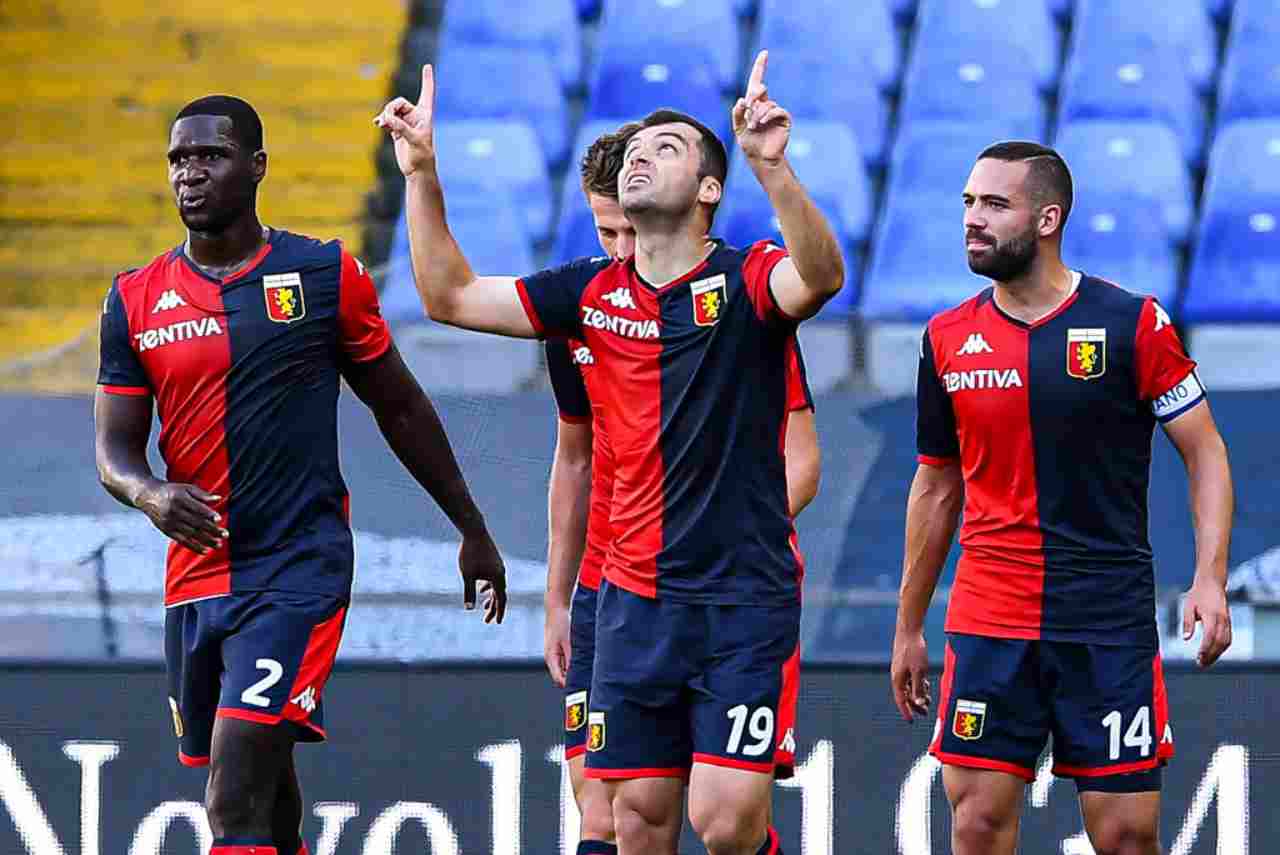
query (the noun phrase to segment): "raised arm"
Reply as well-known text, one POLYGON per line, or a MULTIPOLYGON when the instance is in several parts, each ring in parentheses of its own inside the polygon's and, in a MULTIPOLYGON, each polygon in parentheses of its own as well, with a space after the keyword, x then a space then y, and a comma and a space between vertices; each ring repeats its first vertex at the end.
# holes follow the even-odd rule
POLYGON ((432 66, 423 65, 422 88, 417 105, 399 97, 389 103, 374 121, 393 136, 397 161, 406 179, 406 210, 415 283, 426 312, 432 319, 459 327, 515 337, 533 338, 536 331, 522 305, 514 276, 476 276, 451 233, 446 220, 444 199, 437 169, 433 135, 434 77, 432 66))
POLYGON ((371 410, 388 445, 413 477, 435 501, 463 537, 458 562, 464 585, 464 606, 469 609, 475 606, 478 584, 485 585, 481 593, 491 592, 485 603, 485 621, 502 621, 506 604, 505 571, 501 557, 486 528, 484 517, 472 499, 442 424, 432 404, 404 363, 393 344, 378 358, 365 362, 348 362, 343 369, 343 375, 354 392, 371 410))
POLYGON ((845 270, 839 243, 828 222, 800 183, 785 156, 792 121, 789 113, 769 98, 764 81, 768 52, 761 51, 754 64, 745 95, 736 102, 732 114, 735 135, 750 167, 766 192, 777 217, 790 258, 778 264, 772 272, 770 286, 780 309, 793 319, 805 319, 814 315, 845 283, 845 270))

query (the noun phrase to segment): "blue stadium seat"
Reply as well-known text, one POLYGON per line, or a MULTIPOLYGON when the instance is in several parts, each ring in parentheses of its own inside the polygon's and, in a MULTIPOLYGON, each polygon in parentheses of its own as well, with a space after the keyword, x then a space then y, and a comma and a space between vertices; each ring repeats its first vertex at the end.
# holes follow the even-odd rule
POLYGON ((587 120, 608 119, 622 122, 642 116, 658 108, 672 108, 692 115, 714 130, 727 142, 729 127, 729 111, 714 77, 714 70, 700 60, 690 59, 679 53, 673 53, 662 60, 639 66, 614 63, 607 58, 602 62, 591 87, 587 109, 587 120))
POLYGON ((878 227, 871 261, 863 287, 861 313, 866 319, 880 321, 922 322, 938 312, 958 304, 982 290, 990 282, 969 272, 965 255, 961 205, 957 202, 955 212, 944 215, 897 204, 891 198, 878 227))
POLYGON ((542 153, 532 128, 521 121, 443 120, 436 123, 435 142, 442 179, 446 192, 455 184, 470 184, 502 189, 520 201, 519 209, 524 220, 526 233, 538 241, 549 237, 552 213, 551 185, 542 153))
POLYGON ((953 216, 958 228, 962 215, 962 195, 966 182, 979 154, 992 143, 1018 137, 1006 123, 914 122, 904 127, 899 135, 890 166, 886 202, 933 212, 944 211, 953 216))
POLYGON ((714 68, 716 82, 722 90, 738 89, 744 82, 739 69, 741 45, 737 19, 729 0, 606 0, 599 39, 598 62, 607 66, 633 66, 639 68, 655 62, 670 62, 678 55, 685 61, 696 59, 714 68))
POLYGON ((600 11, 602 4, 601 0, 576 0, 576 7, 579 18, 583 20, 593 19, 600 11))
POLYGON ((1212 89, 1217 62, 1216 32, 1201 0, 1162 0, 1158 15, 1150 5, 1129 0, 1076 0, 1072 37, 1072 52, 1076 60, 1087 62, 1103 60, 1110 55, 1126 53, 1132 43, 1166 46, 1177 55, 1195 87, 1203 93, 1212 89))
POLYGON ((1183 313, 1188 322, 1280 322, 1280 120, 1234 122, 1219 131, 1212 153, 1205 187, 1199 239, 1192 265, 1183 313))
POLYGON ((561 264, 582 257, 595 257, 603 254, 596 232, 591 210, 575 182, 571 191, 566 179, 566 193, 562 198, 561 214, 552 255, 552 264, 561 264))
MULTIPOLYGON (((862 165, 863 161, 853 134, 843 124, 811 122, 793 129, 788 148, 788 157, 799 179, 816 203, 826 212, 842 244, 859 244, 866 240, 871 216, 872 191, 862 165)), ((730 242, 745 245, 765 237, 780 238, 772 205, 760 184, 752 174, 738 149, 734 154, 718 219, 724 225, 720 230, 730 242)))
POLYGON ((1180 244, 1189 241, 1194 208, 1190 177, 1172 130, 1163 124, 1151 122, 1094 121, 1075 121, 1059 129, 1054 146, 1067 162, 1073 176, 1077 203, 1106 199, 1118 194, 1132 194, 1156 201, 1159 206, 1159 220, 1164 223, 1167 237, 1180 244))
POLYGON ((761 0, 758 49, 769 49, 771 70, 766 82, 788 62, 803 56, 821 59, 837 68, 869 69, 877 86, 886 91, 896 89, 901 67, 897 36, 894 30, 888 0, 863 0, 853 4, 845 0, 807 0, 803 4, 791 0, 761 0))
POLYGON ((441 27, 440 43, 455 47, 505 47, 541 49, 553 64, 563 87, 570 90, 583 83, 582 42, 574 0, 529 0, 521 4, 521 13, 513 16, 508 0, 465 0, 465 2, 450 2, 446 6, 441 27))
POLYGON ((980 121, 997 115, 1016 131, 1016 137, 1040 140, 1044 135, 1045 114, 1034 71, 1017 54, 1007 54, 1007 46, 999 41, 975 38, 967 41, 938 45, 928 50, 915 50, 906 75, 905 92, 899 112, 900 121, 980 121))
POLYGON ((1241 119, 1270 118, 1280 117, 1280 59, 1277 55, 1275 42, 1263 43, 1245 41, 1232 47, 1224 64, 1218 104, 1218 122, 1229 122, 1241 119))
POLYGON ((1232 15, 1233 0, 1204 0, 1204 5, 1206 10, 1216 21, 1223 22, 1227 21, 1232 15))
POLYGON ((1063 238, 1062 258, 1069 267, 1112 281, 1129 291, 1157 296, 1165 306, 1173 306, 1177 290, 1178 256, 1162 224, 1162 206, 1152 197, 1120 193, 1106 196, 1093 196, 1080 199, 1070 215, 1063 238))
POLYGON ((922 52, 932 52, 955 43, 979 39, 997 49, 1004 60, 1015 58, 1033 69, 1040 89, 1047 92, 1055 87, 1059 69, 1059 41, 1056 28, 1044 0, 923 0, 917 20, 914 51, 918 54, 922 52))
POLYGON ((442 71, 437 78, 436 117, 452 119, 506 119, 516 117, 527 122, 534 128, 546 159, 553 167, 563 162, 568 153, 567 106, 557 78, 544 53, 540 50, 460 47, 441 53, 439 67, 442 71))
POLYGON ((889 8, 896 22, 905 25, 911 23, 916 13, 918 0, 889 0, 889 8))
POLYGON ((820 55, 793 47, 781 50, 770 49, 770 65, 766 78, 770 97, 790 112, 798 128, 813 120, 842 122, 854 132, 868 169, 881 169, 887 157, 888 104, 869 70, 859 70, 864 57, 854 54, 838 57, 820 55))
POLYGON ((1049 9, 1055 18, 1059 20, 1065 20, 1070 18, 1074 11, 1075 0, 1047 0, 1049 9))
POLYGON ((1171 127, 1177 134, 1183 158, 1193 165, 1202 164, 1205 111, 1188 78, 1183 58, 1169 46, 1132 41, 1103 56, 1073 55, 1064 75, 1059 122, 1063 124, 1085 119, 1118 119, 1159 121, 1171 127))
POLYGON ((1245 42, 1262 42, 1271 41, 1280 36, 1280 20, 1274 0, 1229 0, 1224 5, 1230 7, 1231 19, 1229 40, 1233 47, 1245 42))

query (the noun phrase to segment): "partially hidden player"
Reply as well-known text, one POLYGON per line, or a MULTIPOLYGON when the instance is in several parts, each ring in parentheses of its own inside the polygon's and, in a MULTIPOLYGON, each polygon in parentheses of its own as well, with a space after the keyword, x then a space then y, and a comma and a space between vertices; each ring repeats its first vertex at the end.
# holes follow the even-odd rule
POLYGON ((294 743, 324 740, 324 692, 344 628, 354 569, 349 497, 339 468, 336 407, 342 379, 372 411, 391 449, 463 535, 459 561, 467 609, 483 594, 485 621, 502 619, 505 606, 504 565, 461 475, 440 421, 392 343, 369 273, 341 246, 262 226, 256 212, 256 193, 268 167, 260 118, 247 102, 226 96, 208 96, 183 107, 172 124, 168 149, 169 179, 188 239, 142 268, 117 275, 106 297, 101 325, 101 365, 95 402, 96 456, 101 482, 114 498, 143 512, 170 540, 165 579, 165 648, 171 708, 182 764, 209 767, 206 807, 214 839, 211 855, 294 855, 307 852, 300 833, 303 805, 293 759, 294 743), (164 477, 156 477, 146 457, 154 407, 158 408, 164 477))
POLYGON ((590 259, 524 278, 476 276, 448 230, 433 146, 434 71, 425 66, 420 101, 393 100, 376 121, 391 132, 408 189, 406 202, 417 288, 431 317, 457 326, 512 336, 576 338, 589 346, 602 377, 600 405, 616 463, 609 543, 597 611, 597 642, 588 716, 586 776, 607 782, 619 851, 627 855, 670 853, 671 827, 681 821, 687 777, 689 820, 713 855, 768 855, 781 850, 768 820, 784 666, 798 648, 802 564, 788 505, 783 441, 788 413, 786 365, 799 321, 814 315, 844 284, 843 260, 836 237, 786 162, 791 116, 767 96, 763 51, 733 112, 736 141, 772 201, 787 247, 763 241, 739 250, 707 237, 721 195, 727 162, 723 143, 696 118, 658 110, 628 140, 618 181, 620 204, 636 232, 636 251, 630 260, 590 259))
POLYGON ((948 605, 943 673, 931 753, 943 763, 943 781, 952 809, 952 846, 956 855, 1013 855, 1026 783, 1035 779, 1037 759, 1052 733, 1052 773, 1075 780, 1088 837, 1097 855, 1157 855, 1162 769, 1175 750, 1158 640, 1147 500, 1153 430, 1160 424, 1186 464, 1195 529, 1195 576, 1185 603, 1184 635, 1203 624, 1198 664, 1210 667, 1232 642, 1225 588, 1233 497, 1227 455, 1198 377, 1165 310, 1156 300, 1063 265, 1059 247, 1072 201, 1071 173, 1057 152, 1033 142, 997 143, 980 154, 964 190, 964 229, 969 267, 994 283, 960 306, 933 317, 922 338, 917 397, 919 465, 908 498, 904 568, 891 677, 895 700, 905 718, 927 714, 930 703, 923 621, 963 508, 962 551, 948 605))
MULTIPOLYGON (((579 854, 615 853, 612 812, 605 783, 585 777, 586 725, 595 643, 595 614, 602 567, 611 537, 609 519, 613 487, 614 460, 600 408, 592 406, 591 388, 598 378, 591 349, 581 341, 555 338, 545 342, 546 360, 559 415, 549 492, 548 586, 546 596, 545 657, 553 680, 564 689, 565 750, 574 795, 581 817, 579 854)), ((627 139, 643 126, 631 122, 594 140, 580 163, 580 179, 601 247, 608 257, 624 261, 635 252, 635 232, 618 202, 617 180, 627 139)), ((820 455, 812 403, 798 345, 788 366, 789 414, 784 442, 789 506, 797 516, 818 492, 820 455)), ((798 650, 784 673, 783 703, 779 713, 775 778, 786 779, 794 775, 794 727, 799 688, 798 650)), ((680 827, 671 829, 678 839, 680 827)))

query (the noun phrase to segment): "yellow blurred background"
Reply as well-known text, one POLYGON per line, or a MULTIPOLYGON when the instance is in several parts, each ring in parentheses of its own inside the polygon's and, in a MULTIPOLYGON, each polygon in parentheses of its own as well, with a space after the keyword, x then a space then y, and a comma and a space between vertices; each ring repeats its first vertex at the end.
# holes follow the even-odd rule
POLYGON ((234 94, 253 103, 263 119, 269 164, 258 207, 264 223, 326 239, 340 237, 359 252, 363 201, 375 178, 374 152, 380 137, 370 120, 386 99, 408 13, 400 0, 367 0, 356 6, 331 0, 274 0, 270 3, 227 3, 223 0, 77 0, 3 0, 0 9, 0 108, 10 118, 0 126, 0 388, 55 392, 91 390, 97 363, 97 318, 103 296, 116 272, 141 265, 185 238, 167 183, 165 154, 171 117, 188 101, 212 93, 234 94))

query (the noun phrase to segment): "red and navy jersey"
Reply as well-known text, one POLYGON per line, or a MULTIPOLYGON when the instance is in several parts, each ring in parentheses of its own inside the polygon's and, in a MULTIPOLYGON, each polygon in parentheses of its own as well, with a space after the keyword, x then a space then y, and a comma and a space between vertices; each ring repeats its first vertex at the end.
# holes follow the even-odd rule
POLYGON ((593 412, 600 412, 614 460, 610 534, 603 574, 609 581, 638 595, 705 604, 783 604, 797 601, 802 560, 792 544, 793 527, 788 511, 783 447, 788 413, 787 367, 794 357, 796 323, 779 310, 769 287, 769 276, 786 251, 763 241, 745 251, 718 244, 710 256, 686 274, 659 288, 646 283, 635 271, 633 260, 584 259, 518 281, 518 289, 531 323, 540 336, 574 338, 589 349, 596 378, 588 388, 593 412))
POLYGON ((190 483, 223 498, 216 507, 230 536, 221 547, 204 555, 170 543, 164 592, 166 605, 250 590, 283 590, 349 597, 354 570, 348 493, 339 468, 336 407, 343 364, 373 360, 386 353, 391 341, 372 281, 360 263, 335 241, 327 243, 273 229, 268 242, 246 267, 224 280, 206 275, 177 247, 143 268, 117 275, 105 301, 101 329, 100 387, 105 393, 154 396, 161 425, 159 447, 169 481, 190 483))
MULTIPOLYGON (((573 425, 592 421, 592 483, 585 549, 579 570, 578 583, 593 590, 598 590, 609 543, 612 538, 610 518, 614 475, 614 460, 601 407, 592 406, 592 401, 601 399, 599 394, 593 396, 589 390, 597 380, 594 357, 588 345, 575 339, 548 339, 545 345, 547 367, 560 419, 573 425)), ((813 398, 807 382, 799 340, 787 355, 788 411, 814 410, 813 398)))
POLYGON ((960 557, 945 626, 949 632, 997 637, 1116 644, 1156 642, 1153 560, 1148 535, 1148 489, 1154 424, 1175 418, 1204 400, 1204 391, 1164 309, 1151 297, 1137 296, 1103 280, 1081 275, 1073 294, 1053 313, 1030 325, 1008 316, 995 303, 992 288, 931 320, 923 337, 917 387, 919 461, 939 466, 958 458, 963 474, 965 494, 960 557))

